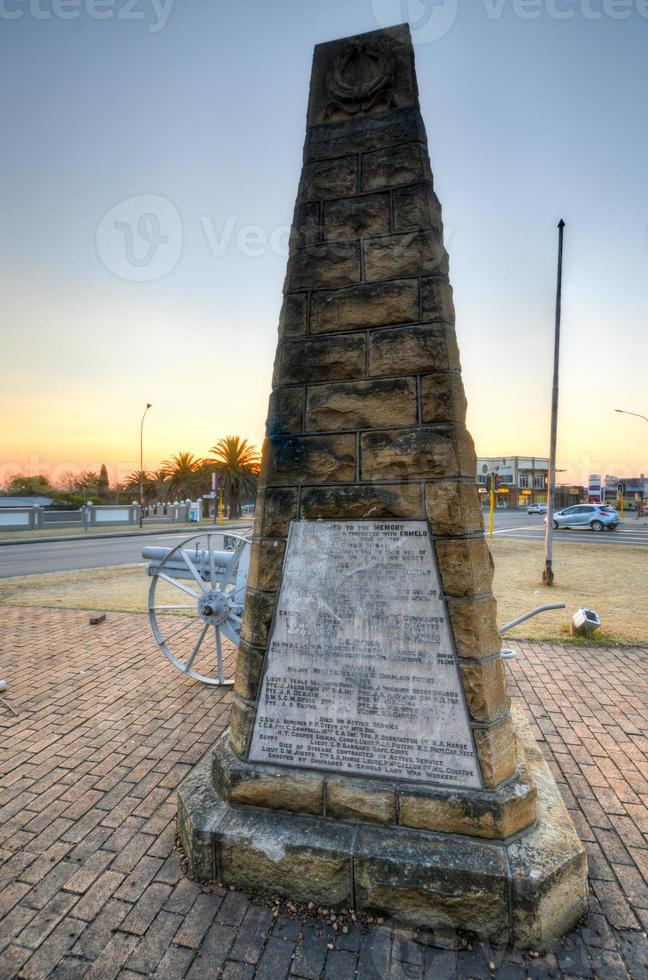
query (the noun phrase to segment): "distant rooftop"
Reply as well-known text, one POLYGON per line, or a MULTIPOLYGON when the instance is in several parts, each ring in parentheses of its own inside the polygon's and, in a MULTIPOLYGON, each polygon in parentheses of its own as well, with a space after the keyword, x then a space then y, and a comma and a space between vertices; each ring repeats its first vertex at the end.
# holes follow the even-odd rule
POLYGON ((42 496, 6 496, 0 495, 0 508, 31 507, 45 507, 52 504, 53 498, 42 496))

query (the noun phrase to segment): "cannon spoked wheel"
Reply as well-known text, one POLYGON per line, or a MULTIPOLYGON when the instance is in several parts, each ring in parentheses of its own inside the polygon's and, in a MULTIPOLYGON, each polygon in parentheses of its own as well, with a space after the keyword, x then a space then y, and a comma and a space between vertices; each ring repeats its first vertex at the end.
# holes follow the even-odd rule
POLYGON ((149 619, 154 636, 161 650, 170 663, 185 675, 208 685, 217 686, 231 686, 235 681, 224 677, 224 657, 238 649, 250 556, 250 538, 225 531, 211 531, 189 537, 173 549, 144 548, 143 556, 152 560, 148 569, 151 579, 148 602, 149 619))

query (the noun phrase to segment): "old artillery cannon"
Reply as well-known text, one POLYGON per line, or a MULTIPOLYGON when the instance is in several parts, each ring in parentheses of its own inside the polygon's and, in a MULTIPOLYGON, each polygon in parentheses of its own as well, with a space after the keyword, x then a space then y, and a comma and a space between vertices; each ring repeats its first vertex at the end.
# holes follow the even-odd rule
POLYGON ((250 538, 236 533, 211 531, 194 535, 173 548, 145 547, 141 556, 149 562, 147 570, 151 578, 148 600, 148 611, 152 632, 165 657, 181 672, 208 685, 233 685, 233 679, 225 679, 224 654, 238 648, 250 557, 250 538))
MULTIPOLYGON (((152 632, 165 657, 181 672, 208 685, 224 686, 233 685, 233 680, 224 677, 224 651, 229 643, 236 650, 240 642, 241 620, 244 606, 250 558, 250 537, 229 532, 205 532, 190 537, 174 548, 145 547, 141 556, 149 561, 147 570, 152 579, 149 591, 148 609, 152 632), (187 597, 181 602, 165 602, 165 598, 173 598, 173 587, 187 597), (178 626, 178 616, 187 617, 189 621, 178 626), (210 636, 213 630, 213 646, 210 636)), ((499 633, 503 634, 528 619, 543 612, 566 607, 563 603, 539 606, 501 627, 499 633)), ((516 655, 513 650, 503 648, 502 659, 513 659, 516 655)))

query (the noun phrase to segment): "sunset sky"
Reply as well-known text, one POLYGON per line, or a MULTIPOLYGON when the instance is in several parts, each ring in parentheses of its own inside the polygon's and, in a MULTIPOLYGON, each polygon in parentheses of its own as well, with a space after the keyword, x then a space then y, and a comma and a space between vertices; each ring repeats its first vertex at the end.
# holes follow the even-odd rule
POLYGON ((616 406, 648 415, 648 201, 647 59, 648 11, 641 2, 457 0, 424 4, 417 0, 254 0, 248 2, 139 0, 127 16, 124 0, 107 3, 102 21, 88 0, 60 8, 46 0, 5 0, 0 13, 2 237, 0 243, 2 314, 0 482, 17 470, 50 474, 107 464, 114 479, 139 467, 139 421, 146 401, 153 403, 145 428, 145 465, 152 468, 179 449, 204 455, 220 436, 237 433, 260 443, 263 434, 286 257, 285 240, 299 177, 313 44, 410 18, 414 26, 418 78, 437 191, 443 205, 471 430, 480 455, 547 454, 558 219, 566 220, 559 461, 568 479, 585 483, 589 472, 648 473, 648 423, 613 413, 616 406))

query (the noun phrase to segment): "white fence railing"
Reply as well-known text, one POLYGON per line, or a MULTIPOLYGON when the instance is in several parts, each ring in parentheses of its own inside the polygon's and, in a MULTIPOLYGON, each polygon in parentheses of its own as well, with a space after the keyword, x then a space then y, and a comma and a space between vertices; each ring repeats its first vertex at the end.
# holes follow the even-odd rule
MULTIPOLYGON (((37 530, 56 528, 73 528, 82 529, 102 527, 128 526, 139 525, 140 507, 138 503, 119 505, 86 505, 77 510, 53 510, 41 507, 18 507, 2 508, 0 497, 0 531, 37 530)), ((154 507, 144 507, 144 523, 188 523, 193 504, 189 501, 164 504, 159 506, 159 513, 154 513, 154 507)))

